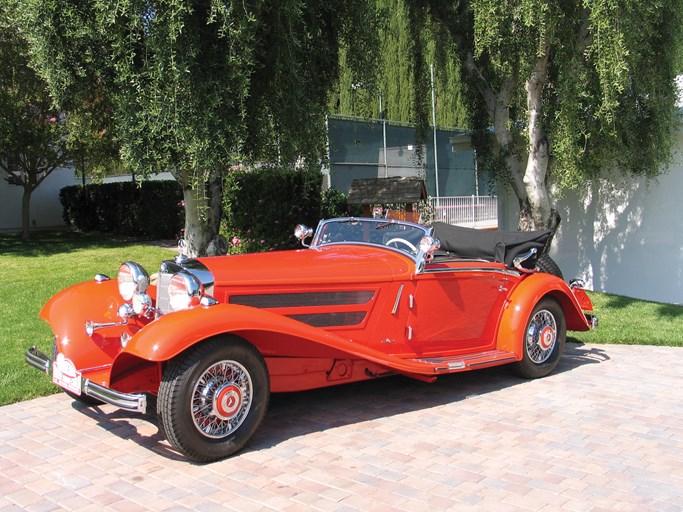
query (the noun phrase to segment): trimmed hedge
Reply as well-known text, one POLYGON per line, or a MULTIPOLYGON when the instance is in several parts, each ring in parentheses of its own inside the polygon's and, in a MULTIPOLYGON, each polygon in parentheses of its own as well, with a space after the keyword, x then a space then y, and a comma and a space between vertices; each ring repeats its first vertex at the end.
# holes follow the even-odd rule
POLYGON ((175 238, 183 228, 182 191, 176 181, 150 181, 139 184, 131 182, 123 182, 64 187, 60 192, 60 200, 64 208, 64 220, 82 231, 98 231, 120 235, 153 238, 175 238))
POLYGON ((315 228, 321 217, 321 193, 322 175, 318 167, 305 170, 283 167, 264 167, 248 170, 231 170, 225 179, 222 234, 227 238, 230 254, 297 248, 301 245, 293 236, 295 225, 302 223, 315 228))

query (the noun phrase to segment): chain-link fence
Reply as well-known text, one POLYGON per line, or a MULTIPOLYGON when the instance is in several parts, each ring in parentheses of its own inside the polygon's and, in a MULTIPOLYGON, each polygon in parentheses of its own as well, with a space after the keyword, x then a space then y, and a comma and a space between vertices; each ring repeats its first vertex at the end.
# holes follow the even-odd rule
POLYGON ((479 176, 476 169, 474 154, 465 131, 455 129, 439 128, 436 134, 436 154, 433 133, 419 147, 416 142, 416 129, 414 125, 376 119, 367 119, 338 116, 330 116, 328 122, 330 171, 329 185, 347 194, 353 179, 368 178, 406 176, 418 176, 425 179, 428 195, 443 197, 495 194, 485 176, 479 176))

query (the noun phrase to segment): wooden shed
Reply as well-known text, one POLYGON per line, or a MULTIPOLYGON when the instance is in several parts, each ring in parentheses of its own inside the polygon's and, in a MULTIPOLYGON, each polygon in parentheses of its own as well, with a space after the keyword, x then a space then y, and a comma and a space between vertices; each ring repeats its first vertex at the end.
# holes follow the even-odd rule
POLYGON ((349 205, 363 205, 363 216, 371 216, 371 205, 386 204, 406 204, 405 213, 408 220, 417 220, 417 204, 422 200, 427 199, 426 187, 423 179, 412 177, 392 177, 386 178, 353 179, 347 200, 349 205))

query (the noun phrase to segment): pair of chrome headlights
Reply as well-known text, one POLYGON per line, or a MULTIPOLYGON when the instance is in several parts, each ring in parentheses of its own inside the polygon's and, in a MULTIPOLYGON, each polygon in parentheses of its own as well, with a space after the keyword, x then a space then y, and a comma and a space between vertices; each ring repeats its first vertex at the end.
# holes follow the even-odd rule
MULTIPOLYGON (((156 314, 151 297, 146 293, 150 283, 150 276, 142 266, 133 262, 125 262, 119 268, 117 278, 119 292, 124 301, 131 304, 133 312, 137 315, 143 315, 151 318, 156 314)), ((203 286, 196 277, 188 273, 179 272, 174 274, 169 281, 167 293, 171 312, 190 308, 201 303, 204 292, 203 286)))

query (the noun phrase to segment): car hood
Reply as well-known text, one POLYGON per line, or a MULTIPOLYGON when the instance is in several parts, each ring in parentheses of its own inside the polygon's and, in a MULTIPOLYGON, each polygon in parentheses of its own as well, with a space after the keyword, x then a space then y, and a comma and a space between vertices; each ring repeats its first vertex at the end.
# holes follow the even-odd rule
POLYGON ((213 274, 215 286, 282 284, 366 282, 388 281, 406 277, 414 273, 416 263, 408 257, 392 250, 363 246, 341 245, 337 246, 331 245, 316 249, 308 249, 216 257, 200 258, 199 261, 213 274))

